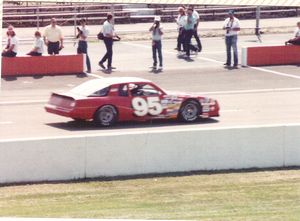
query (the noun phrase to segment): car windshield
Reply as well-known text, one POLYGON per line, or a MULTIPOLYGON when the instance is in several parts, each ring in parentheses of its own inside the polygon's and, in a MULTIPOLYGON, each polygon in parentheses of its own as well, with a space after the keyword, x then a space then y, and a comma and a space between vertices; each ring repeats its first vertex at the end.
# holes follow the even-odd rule
POLYGON ((109 85, 106 83, 100 81, 100 78, 98 82, 98 80, 94 80, 88 81, 72 89, 70 92, 76 94, 84 96, 88 96, 93 95, 97 92, 102 90, 108 87, 109 85))

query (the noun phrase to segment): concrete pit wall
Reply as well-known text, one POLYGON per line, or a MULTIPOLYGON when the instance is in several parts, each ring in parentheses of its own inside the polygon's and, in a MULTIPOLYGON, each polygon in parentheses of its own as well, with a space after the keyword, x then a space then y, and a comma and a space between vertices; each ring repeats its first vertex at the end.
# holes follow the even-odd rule
POLYGON ((243 127, 235 128, 199 129, 127 133, 83 136, 77 137, 64 137, 18 140, 0 140, 0 183, 36 182, 45 181, 70 180, 88 178, 134 175, 154 173, 179 172, 202 170, 215 170, 257 168, 300 166, 300 125, 287 125, 285 126, 243 127))

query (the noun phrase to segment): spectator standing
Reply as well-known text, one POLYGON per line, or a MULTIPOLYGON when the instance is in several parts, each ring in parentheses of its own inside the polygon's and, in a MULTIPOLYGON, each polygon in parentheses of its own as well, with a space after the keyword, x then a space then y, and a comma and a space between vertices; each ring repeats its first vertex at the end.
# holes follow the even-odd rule
POLYGON ((8 39, 8 44, 6 48, 2 52, 2 56, 5 57, 16 57, 18 50, 18 40, 16 36, 15 31, 11 30, 9 30, 7 31, 8 39))
POLYGON ((107 70, 110 71, 113 69, 115 69, 115 67, 112 67, 113 46, 113 39, 116 35, 115 34, 114 28, 112 20, 113 18, 112 14, 108 13, 107 18, 103 25, 102 31, 104 38, 103 40, 106 48, 106 53, 103 57, 99 62, 99 66, 103 68, 104 69, 106 69, 104 62, 108 61, 107 62, 107 70))
POLYGON ((187 12, 186 21, 184 27, 184 46, 186 53, 186 55, 189 59, 190 55, 191 43, 191 39, 193 35, 194 31, 194 27, 196 22, 194 17, 193 16, 193 10, 190 8, 188 8, 187 12))
POLYGON ((174 50, 181 51, 182 45, 184 49, 184 27, 186 20, 186 16, 185 9, 183 7, 179 7, 178 10, 179 14, 176 20, 177 25, 178 27, 178 31, 177 46, 174 50))
POLYGON ((231 48, 233 49, 234 61, 234 62, 233 66, 236 67, 238 66, 238 54, 237 45, 238 33, 240 30, 240 23, 238 19, 234 16, 234 11, 232 10, 231 9, 228 13, 229 18, 226 18, 223 27, 223 29, 226 30, 225 37, 226 48, 227 54, 227 60, 225 64, 223 65, 230 66, 231 66, 231 48))
POLYGON ((42 55, 44 51, 44 42, 42 38, 41 33, 38 31, 36 31, 34 35, 35 35, 35 37, 34 48, 28 53, 27 54, 27 55, 34 56, 42 56, 42 55))
POLYGON ((77 28, 78 32, 77 38, 79 38, 77 52, 77 54, 86 54, 86 59, 87 73, 91 73, 91 66, 89 57, 87 51, 88 46, 87 43, 87 39, 89 34, 89 30, 86 24, 86 19, 81 19, 80 22, 81 26, 79 29, 79 27, 77 28))
POLYGON ((200 17, 198 12, 195 10, 193 6, 191 6, 189 7, 193 10, 193 14, 192 14, 195 20, 195 22, 193 36, 195 39, 197 43, 197 48, 198 52, 201 52, 202 50, 202 46, 198 33, 198 26, 200 21, 200 17))
POLYGON ((157 55, 158 53, 159 63, 159 69, 162 69, 163 67, 162 48, 162 41, 161 43, 163 33, 162 28, 160 24, 161 19, 159 16, 155 16, 154 20, 154 24, 150 27, 149 31, 152 32, 152 48, 153 64, 153 68, 156 69, 157 67, 157 55))
POLYGON ((61 27, 58 26, 55 18, 52 18, 51 20, 51 24, 46 27, 43 34, 45 46, 46 44, 48 48, 48 54, 51 55, 59 54, 59 51, 64 47, 63 44, 63 37, 61 27))

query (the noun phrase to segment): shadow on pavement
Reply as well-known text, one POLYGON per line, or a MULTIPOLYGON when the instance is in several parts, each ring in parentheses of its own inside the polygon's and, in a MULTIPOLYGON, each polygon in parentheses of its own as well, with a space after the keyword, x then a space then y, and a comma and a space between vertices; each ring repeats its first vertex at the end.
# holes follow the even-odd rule
POLYGON ((188 123, 180 122, 177 120, 155 120, 143 122, 121 122, 116 124, 116 125, 109 127, 103 127, 98 125, 91 121, 72 121, 64 122, 52 123, 46 124, 46 125, 60 129, 71 131, 83 131, 102 130, 110 131, 108 130, 133 129, 154 128, 178 126, 199 125, 214 124, 219 122, 218 120, 211 118, 207 118, 209 119, 200 119, 197 121, 193 123, 188 123))

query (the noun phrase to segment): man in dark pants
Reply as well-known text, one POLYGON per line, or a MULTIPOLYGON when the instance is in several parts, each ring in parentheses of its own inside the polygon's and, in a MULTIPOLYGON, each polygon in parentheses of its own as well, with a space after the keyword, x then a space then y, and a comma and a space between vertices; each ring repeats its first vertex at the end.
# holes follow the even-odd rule
POLYGON ((113 46, 113 39, 115 36, 114 28, 112 22, 112 18, 113 18, 112 14, 109 13, 107 16, 107 20, 104 22, 102 32, 104 36, 104 40, 103 40, 106 47, 106 53, 103 57, 99 62, 99 66, 103 68, 104 69, 106 69, 104 63, 107 59, 107 70, 110 71, 116 68, 112 67, 113 46))
POLYGON ((191 39, 193 35, 194 31, 195 19, 192 14, 193 14, 193 10, 190 8, 189 7, 187 11, 186 22, 184 26, 184 46, 186 53, 186 55, 189 59, 190 55, 191 43, 191 39))
POLYGON ((77 38, 79 38, 77 52, 77 54, 85 54, 86 56, 87 73, 91 73, 91 69, 90 60, 87 51, 88 46, 87 43, 87 39, 89 34, 89 30, 87 26, 86 25, 86 20, 84 19, 80 19, 81 27, 77 29, 79 33, 78 32, 77 38))
POLYGON ((198 52, 201 52, 202 50, 202 46, 198 33, 198 27, 200 19, 198 12, 195 10, 193 6, 188 7, 191 8, 193 10, 193 14, 192 14, 195 20, 195 22, 193 36, 195 39, 197 43, 197 45, 198 49, 197 47, 198 52))
POLYGON ((51 20, 51 24, 49 25, 45 28, 43 38, 44 36, 44 42, 46 46, 47 44, 48 50, 48 54, 51 55, 59 54, 59 51, 64 47, 63 44, 63 37, 62 32, 60 27, 55 24, 57 23, 55 18, 52 18, 51 20))

